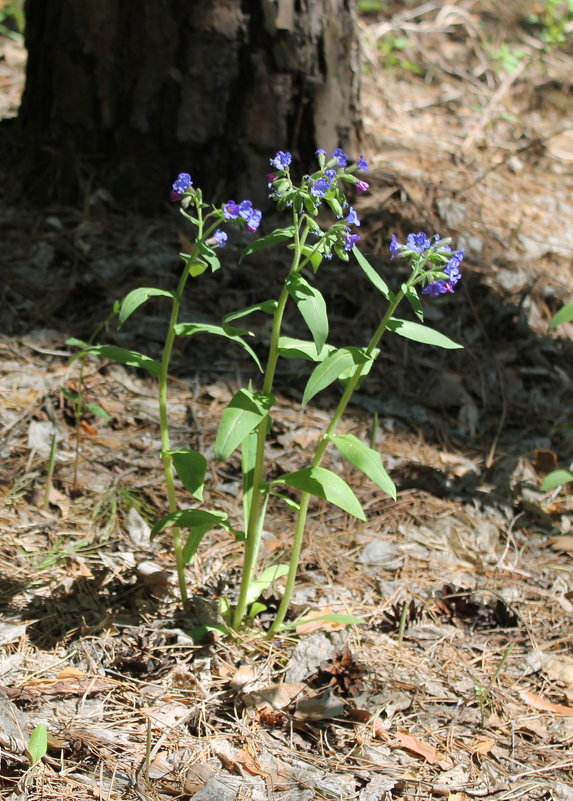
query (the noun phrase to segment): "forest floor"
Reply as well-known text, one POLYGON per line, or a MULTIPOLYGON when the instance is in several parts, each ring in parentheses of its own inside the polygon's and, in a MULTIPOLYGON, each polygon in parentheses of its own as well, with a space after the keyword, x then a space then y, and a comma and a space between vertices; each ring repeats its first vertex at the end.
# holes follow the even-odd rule
MULTIPOLYGON (((65 341, 71 336, 88 337, 109 312, 112 302, 136 286, 170 285, 185 238, 174 217, 151 219, 118 213, 96 191, 84 209, 1 207, 2 261, 0 356, 0 797, 8 799, 271 799, 275 801, 424 799, 573 801, 573 500, 568 486, 541 492, 542 476, 572 459, 573 325, 548 330, 552 314, 572 299, 573 213, 573 22, 537 2, 478 3, 467 0, 452 5, 393 3, 362 17, 364 153, 371 163, 371 191, 357 199, 364 250, 391 285, 399 268, 388 257, 389 236, 422 230, 450 236, 467 253, 459 292, 424 304, 431 325, 464 345, 464 350, 439 350, 389 337, 381 361, 357 396, 340 429, 376 444, 399 490, 396 503, 331 456, 326 464, 349 480, 368 515, 366 524, 319 500, 313 506, 290 620, 333 612, 358 615, 364 622, 349 629, 323 619, 270 641, 254 632, 197 643, 189 631, 217 619, 216 598, 236 592, 241 548, 222 530, 208 534, 188 574, 195 619, 180 612, 168 537, 150 538, 150 525, 166 508, 154 382, 138 372, 92 357, 80 372, 65 341), (82 382, 86 398, 110 414, 108 422, 86 412, 77 429, 68 398, 82 382), (30 769, 30 733, 40 723, 48 728, 47 753, 30 769), (58 438, 53 482, 47 478, 53 434, 58 438)), ((213 341, 176 351, 169 397, 173 442, 212 455, 217 422, 234 391, 253 375, 248 362, 213 341)), ((294 359, 280 368, 268 468, 273 475, 301 468, 335 403, 335 391, 322 393, 309 408, 299 405, 306 376, 294 359)), ((379 320, 378 301, 355 270, 343 266, 327 291, 335 344, 363 343, 379 320)), ((200 279, 188 313, 218 323, 223 313, 261 300, 258 278, 262 263, 254 258, 200 279)), ((158 355, 166 322, 158 304, 119 331, 106 326, 99 338, 158 355)), ((240 463, 234 458, 211 467, 204 500, 240 521, 240 463)), ((23 49, 10 40, 0 40, 0 115, 15 115, 23 79, 23 49)), ((288 560, 292 513, 271 503, 262 545, 265 564, 288 560)), ((280 581, 264 597, 270 613, 280 597, 280 581)), ((295 316, 285 318, 289 335, 302 336, 295 316)), ((180 486, 180 505, 190 501, 180 486)))

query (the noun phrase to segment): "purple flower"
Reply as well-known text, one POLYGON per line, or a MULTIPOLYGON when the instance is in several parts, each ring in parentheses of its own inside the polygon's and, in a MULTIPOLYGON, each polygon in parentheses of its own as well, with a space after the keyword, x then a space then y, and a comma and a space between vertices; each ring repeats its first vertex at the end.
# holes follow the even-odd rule
POLYGON ((328 178, 324 177, 317 180, 312 183, 310 191, 313 196, 318 197, 324 197, 330 188, 330 182, 328 178))
POLYGON ((258 228, 260 224, 262 217, 262 212, 255 208, 250 208, 245 214, 241 212, 241 216, 246 220, 247 225, 247 229, 251 232, 255 232, 258 228))
POLYGON ((348 158, 341 148, 336 148, 333 152, 333 156, 337 161, 339 166, 342 167, 347 166, 348 162, 348 158))
POLYGON ((355 210, 350 206, 349 213, 345 219, 345 223, 346 222, 350 225, 360 226, 360 220, 355 210))
POLYGON ((412 233, 407 236, 407 248, 420 254, 431 247, 431 241, 425 233, 421 232, 416 234, 412 233))
POLYGON ((279 170, 283 170, 287 168, 290 164, 292 159, 291 153, 288 152, 278 151, 276 155, 273 159, 269 159, 272 166, 279 170))
POLYGON ((237 219, 240 212, 239 205, 232 200, 223 205, 223 214, 226 220, 230 220, 237 219))
POLYGON ((223 247, 226 245, 228 237, 226 232, 219 229, 217 229, 213 234, 207 241, 207 244, 218 247, 223 247))
POLYGON ((191 176, 187 173, 180 173, 172 186, 172 190, 170 196, 171 201, 176 201, 180 199, 187 189, 192 186, 192 181, 191 176))
POLYGON ((318 148, 315 152, 315 154, 317 157, 321 155, 326 155, 326 151, 322 148, 318 148))
POLYGON ((273 183, 277 178, 278 176, 274 173, 270 173, 265 175, 266 179, 266 180, 269 185, 273 183))
POLYGON ((368 172, 368 161, 364 159, 365 158, 361 155, 360 154, 360 158, 357 164, 357 169, 362 170, 360 171, 368 172))
POLYGON ((348 233, 346 233, 344 243, 344 250, 349 251, 354 247, 361 238, 360 235, 348 233))
POLYGON ((248 216, 251 212, 253 207, 251 200, 243 200, 238 206, 239 214, 242 218, 246 220, 248 216))
POLYGON ((392 235, 391 241, 389 246, 390 254, 391 259, 394 259, 400 252, 403 247, 397 240, 396 236, 392 235))
POLYGON ((449 283, 442 279, 439 279, 435 281, 430 283, 422 290, 422 294, 428 295, 432 297, 436 297, 447 292, 453 292, 453 288, 451 287, 449 283))
POLYGON ((359 193, 363 193, 367 191, 368 190, 370 185, 365 181, 359 180, 356 185, 356 188, 359 193))
POLYGON ((332 169, 326 169, 324 173, 325 177, 331 182, 333 181, 336 176, 337 172, 337 171, 331 168, 332 169))

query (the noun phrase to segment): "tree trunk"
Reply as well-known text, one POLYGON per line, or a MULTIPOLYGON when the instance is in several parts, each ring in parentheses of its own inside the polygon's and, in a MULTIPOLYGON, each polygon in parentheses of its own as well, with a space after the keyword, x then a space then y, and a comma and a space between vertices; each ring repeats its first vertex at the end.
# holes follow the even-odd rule
POLYGON ((139 209, 166 197, 170 183, 180 171, 188 171, 213 199, 245 194, 260 202, 261 175, 269 171, 269 157, 278 149, 290 149, 304 171, 317 147, 332 149, 339 145, 355 153, 359 128, 359 74, 355 22, 355 0, 80 0, 26 0, 26 40, 29 53, 26 86, 18 121, 23 143, 33 145, 33 161, 27 171, 27 194, 57 193, 60 199, 83 196, 100 186, 139 209))

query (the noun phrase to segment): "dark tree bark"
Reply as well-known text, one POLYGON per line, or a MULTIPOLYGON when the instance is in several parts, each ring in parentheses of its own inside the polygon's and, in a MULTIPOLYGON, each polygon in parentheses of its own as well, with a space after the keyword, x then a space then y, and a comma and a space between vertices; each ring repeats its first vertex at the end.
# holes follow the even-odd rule
POLYGON ((29 53, 26 86, 17 126, 32 158, 27 183, 28 192, 57 191, 62 198, 85 193, 97 186, 106 186, 117 199, 128 196, 138 208, 165 197, 170 183, 180 170, 191 172, 195 182, 220 198, 229 193, 254 195, 262 174, 269 172, 269 156, 278 149, 290 149, 304 170, 318 145, 330 150, 339 145, 354 152, 359 131, 359 77, 354 0, 80 0, 26 0, 26 37, 29 53))

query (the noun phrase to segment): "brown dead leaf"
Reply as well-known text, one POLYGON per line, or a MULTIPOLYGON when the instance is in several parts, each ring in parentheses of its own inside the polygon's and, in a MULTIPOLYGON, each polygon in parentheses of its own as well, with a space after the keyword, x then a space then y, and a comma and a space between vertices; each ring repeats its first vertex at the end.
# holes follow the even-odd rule
POLYGON ((403 731, 398 730, 395 735, 402 747, 418 756, 423 757, 428 763, 432 764, 436 763, 439 759, 438 753, 434 746, 421 740, 415 736, 403 731))
POLYGON ((550 538, 547 540, 547 544, 555 551, 568 553, 569 555, 573 555, 573 535, 567 534, 569 535, 561 535, 550 538))
POLYGON ((378 717, 377 716, 373 716, 366 710, 352 708, 347 710, 347 714, 353 721, 371 724, 371 728, 373 736, 385 740, 387 743, 391 739, 389 734, 378 717))
POLYGON ((256 776, 266 776, 267 772, 261 769, 258 765, 253 755, 243 748, 235 755, 234 759, 238 766, 251 775, 256 776))
POLYGON ((307 684, 300 682, 295 683, 280 683, 249 693, 245 695, 245 703, 252 708, 259 710, 266 706, 279 710, 288 706, 296 697, 300 695, 307 689, 307 684))
POLYGON ((249 665, 241 665, 236 671, 230 679, 229 682, 230 688, 236 691, 241 689, 246 685, 254 681, 255 677, 255 673, 253 667, 249 665))
POLYGON ((566 686, 566 691, 568 699, 573 692, 573 657, 561 656, 559 657, 553 657, 542 666, 542 672, 550 679, 566 686))
POLYGON ((495 745, 495 740, 488 738, 479 738, 469 745, 472 754, 486 755, 490 752, 495 745))
POLYGON ((521 691, 519 695, 524 702, 529 706, 540 711, 545 711, 568 716, 573 716, 573 707, 563 705, 555 704, 529 691, 521 691))
POLYGON ((295 719, 304 721, 315 720, 320 720, 340 718, 344 715, 345 706, 344 702, 329 689, 318 697, 301 699, 297 704, 295 714, 295 719))

